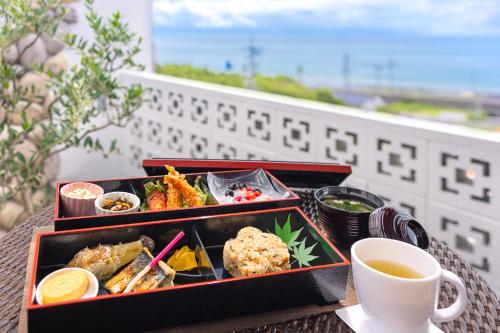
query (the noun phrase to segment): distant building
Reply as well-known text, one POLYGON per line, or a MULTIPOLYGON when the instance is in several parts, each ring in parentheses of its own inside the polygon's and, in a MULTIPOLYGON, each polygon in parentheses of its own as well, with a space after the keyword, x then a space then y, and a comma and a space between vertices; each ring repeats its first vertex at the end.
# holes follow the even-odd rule
POLYGON ((345 103, 351 106, 356 107, 367 110, 375 111, 380 107, 384 106, 386 103, 384 99, 378 96, 373 96, 361 94, 353 92, 348 92, 335 92, 335 96, 342 100, 345 103))

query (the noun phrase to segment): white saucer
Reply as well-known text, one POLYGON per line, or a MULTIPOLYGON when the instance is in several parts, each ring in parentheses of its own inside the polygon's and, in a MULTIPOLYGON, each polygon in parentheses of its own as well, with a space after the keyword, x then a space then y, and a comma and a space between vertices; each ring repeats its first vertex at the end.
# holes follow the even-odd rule
MULTIPOLYGON (((389 333, 386 328, 382 330, 374 328, 373 325, 367 326, 367 317, 362 308, 360 304, 352 306, 343 308, 335 311, 338 316, 353 330, 357 333, 389 333)), ((418 333, 443 333, 443 331, 429 321, 427 327, 423 329, 418 333)))
POLYGON ((43 305, 43 297, 41 291, 41 286, 47 281, 51 278, 65 271, 74 270, 79 270, 84 271, 87 276, 89 282, 86 293, 80 298, 91 298, 97 296, 99 289, 99 284, 97 279, 95 275, 91 272, 85 269, 74 267, 68 267, 70 268, 65 268, 55 271, 48 275, 40 282, 36 288, 35 294, 35 298, 38 304, 43 305))

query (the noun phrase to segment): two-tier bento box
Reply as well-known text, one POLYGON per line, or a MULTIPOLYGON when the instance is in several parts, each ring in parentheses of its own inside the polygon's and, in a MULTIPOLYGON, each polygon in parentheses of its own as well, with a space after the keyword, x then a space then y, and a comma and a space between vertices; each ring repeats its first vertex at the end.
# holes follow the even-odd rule
POLYGON ((350 174, 350 168, 336 165, 299 163, 198 160, 151 160, 143 162, 149 177, 124 180, 104 180, 96 182, 108 191, 114 190, 114 186, 139 189, 144 180, 162 176, 164 163, 175 166, 178 171, 186 173, 186 179, 201 176, 202 181, 207 181, 208 172, 223 180, 261 169, 274 189, 290 193, 282 200, 253 203, 217 205, 198 208, 182 208, 174 212, 138 212, 130 215, 64 217, 64 210, 58 201, 55 220, 58 231, 37 234, 27 307, 29 332, 81 331, 143 331, 245 315, 312 304, 329 304, 344 298, 349 262, 308 217, 297 206, 301 199, 293 192, 293 188, 304 187, 310 188, 338 184, 350 174), (92 297, 41 304, 37 287, 47 275, 65 267, 81 267, 92 271, 98 279, 97 295, 92 297), (146 281, 128 293, 123 293, 124 283, 144 260, 157 255, 181 230, 185 235, 165 256, 163 261, 174 268, 181 267, 172 272, 158 264, 146 281), (241 249, 241 244, 248 244, 262 256, 243 264, 237 251, 241 249), (187 261, 180 260, 181 256, 194 258, 194 266, 184 270, 187 261), (281 245, 279 249, 265 248, 265 244, 276 244, 276 238, 281 245), (259 271, 265 264, 275 268, 263 272, 259 271), (280 260, 286 251, 288 262, 280 260))
MULTIPOLYGON (((103 188, 105 192, 122 191, 136 195, 143 203, 146 199, 146 193, 144 185, 151 182, 161 182, 166 172, 165 165, 169 165, 175 167, 177 171, 184 173, 186 179, 190 184, 194 184, 196 179, 201 178, 200 186, 208 195, 207 204, 201 207, 187 208, 183 207, 158 211, 141 211, 122 214, 113 214, 74 216, 69 217, 62 202, 60 189, 69 182, 61 182, 56 185, 56 194, 54 224, 56 230, 67 230, 94 227, 177 218, 230 213, 274 208, 298 206, 300 199, 289 187, 318 187, 322 185, 340 184, 351 172, 350 167, 331 164, 243 161, 206 160, 164 159, 156 159, 143 161, 144 169, 149 176, 136 178, 95 180, 88 182, 98 185, 103 188), (212 184, 218 181, 230 183, 230 179, 249 180, 256 171, 260 171, 257 177, 264 178, 255 181, 267 181, 267 185, 275 195, 269 200, 264 201, 228 202, 218 202, 213 189, 209 187, 209 176, 211 176, 212 184)), ((222 192, 227 188, 221 187, 222 192)))

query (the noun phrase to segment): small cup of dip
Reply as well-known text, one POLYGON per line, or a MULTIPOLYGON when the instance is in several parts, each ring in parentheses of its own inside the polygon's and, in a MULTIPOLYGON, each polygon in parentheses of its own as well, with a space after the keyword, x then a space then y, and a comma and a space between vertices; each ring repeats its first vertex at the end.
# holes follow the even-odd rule
POLYGON ((104 193, 103 188, 95 184, 83 182, 75 182, 63 186, 60 191, 60 197, 62 202, 64 217, 71 217, 82 216, 95 215, 94 203, 97 197, 98 197, 104 193))

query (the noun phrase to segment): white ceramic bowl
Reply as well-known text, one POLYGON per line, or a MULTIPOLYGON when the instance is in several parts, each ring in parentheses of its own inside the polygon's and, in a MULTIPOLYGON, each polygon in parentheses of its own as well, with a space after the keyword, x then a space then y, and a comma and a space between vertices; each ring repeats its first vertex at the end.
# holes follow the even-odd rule
POLYGON ((44 278, 42 280, 38 285, 36 289, 35 297, 38 304, 43 305, 43 297, 41 292, 41 288, 46 281, 55 276, 65 271, 73 270, 77 270, 84 271, 87 276, 89 282, 86 293, 80 298, 82 299, 87 298, 91 298, 97 296, 99 288, 99 284, 97 279, 95 275, 91 272, 85 269, 73 267, 69 268, 65 268, 55 271, 48 275, 44 278))
POLYGON ((94 203, 97 197, 103 194, 104 192, 103 188, 95 184, 83 182, 75 182, 64 185, 60 190, 60 196, 64 210, 64 215, 67 217, 86 216, 95 214, 94 203), (67 196, 68 193, 79 188, 86 189, 95 195, 95 198, 87 199, 74 198, 67 196))
POLYGON ((139 210, 140 203, 140 199, 136 195, 126 192, 110 192, 99 196, 95 201, 95 210, 97 215, 116 214, 122 214, 126 213, 135 212, 139 210), (124 197, 126 201, 132 204, 132 208, 128 209, 129 210, 113 211, 107 210, 102 208, 105 199, 117 200, 121 197, 124 197))

